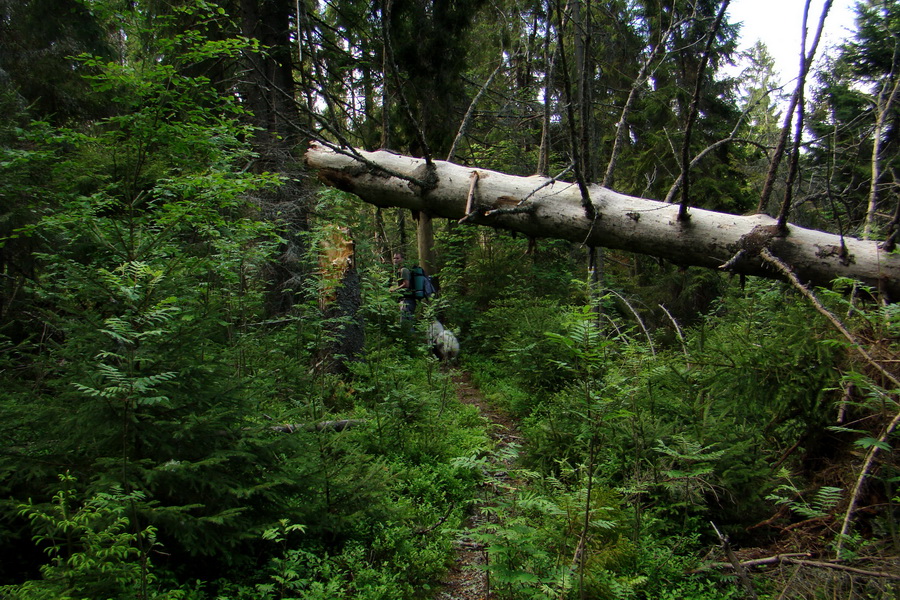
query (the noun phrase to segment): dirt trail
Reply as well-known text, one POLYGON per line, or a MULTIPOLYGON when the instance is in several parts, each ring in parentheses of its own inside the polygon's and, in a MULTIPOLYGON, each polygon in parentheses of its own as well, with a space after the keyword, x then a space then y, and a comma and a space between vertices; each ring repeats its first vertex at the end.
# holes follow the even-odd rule
MULTIPOLYGON (((494 597, 491 593, 487 573, 481 567, 485 564, 486 557, 483 546, 470 535, 481 525, 488 521, 489 517, 482 511, 482 507, 490 503, 497 493, 503 493, 502 486, 487 490, 472 515, 467 518, 456 542, 456 555, 454 564, 444 578, 441 589, 433 596, 433 600, 488 600, 494 597)), ((505 447, 520 442, 521 438, 515 423, 509 416, 486 402, 478 389, 474 386, 468 373, 456 372, 452 377, 460 403, 475 405, 488 422, 489 434, 495 442, 495 450, 501 450, 505 447)), ((494 465, 502 471, 511 465, 500 466, 494 465)))

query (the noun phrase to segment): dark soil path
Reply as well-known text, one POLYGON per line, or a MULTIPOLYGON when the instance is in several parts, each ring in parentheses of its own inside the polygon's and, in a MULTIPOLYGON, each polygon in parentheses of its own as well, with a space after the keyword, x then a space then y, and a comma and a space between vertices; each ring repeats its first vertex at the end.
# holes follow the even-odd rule
MULTIPOLYGON (((490 519, 481 508, 490 504, 497 495, 506 492, 506 485, 495 485, 485 490, 482 498, 471 515, 466 520, 456 542, 456 555, 454 564, 443 580, 441 589, 433 596, 433 600, 488 600, 494 597, 491 593, 487 574, 483 567, 486 560, 486 554, 482 545, 473 538, 472 533, 490 519)), ((519 443, 521 439, 515 421, 502 411, 487 403, 479 391, 472 382, 468 372, 455 372, 452 378, 455 385, 459 402, 476 406, 486 421, 489 434, 494 441, 494 455, 503 454, 499 451, 510 445, 519 443)), ((512 465, 496 464, 492 467, 502 473, 512 465)))

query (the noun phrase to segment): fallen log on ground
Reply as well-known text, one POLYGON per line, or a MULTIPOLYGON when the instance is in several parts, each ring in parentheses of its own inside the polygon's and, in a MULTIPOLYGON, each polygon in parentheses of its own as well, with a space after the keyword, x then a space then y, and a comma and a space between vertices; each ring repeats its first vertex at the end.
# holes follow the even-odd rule
POLYGON ((294 433, 298 431, 336 431, 338 432, 358 426, 365 423, 366 419, 344 419, 340 420, 324 421, 313 423, 284 424, 272 426, 271 430, 284 433, 294 433))
MULTIPOLYGON (((790 554, 782 554, 764 558, 750 560, 739 563, 742 568, 748 568, 786 563, 817 568, 831 569, 868 577, 883 578, 894 580, 900 580, 900 573, 885 571, 877 571, 869 569, 864 569, 844 564, 840 561, 828 560, 809 560, 809 553, 794 553, 790 554)), ((725 569, 733 569, 734 565, 730 562, 718 562, 709 564, 706 568, 725 569)), ((701 572, 701 569, 694 572, 701 572)))

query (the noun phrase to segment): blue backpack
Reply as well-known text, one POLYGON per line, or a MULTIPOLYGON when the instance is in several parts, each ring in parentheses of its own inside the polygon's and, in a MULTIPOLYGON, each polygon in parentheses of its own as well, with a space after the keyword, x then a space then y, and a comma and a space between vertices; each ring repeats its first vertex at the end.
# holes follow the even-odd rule
POLYGON ((412 296, 417 299, 428 299, 436 293, 436 289, 432 277, 427 275, 422 267, 417 265, 410 269, 412 296))

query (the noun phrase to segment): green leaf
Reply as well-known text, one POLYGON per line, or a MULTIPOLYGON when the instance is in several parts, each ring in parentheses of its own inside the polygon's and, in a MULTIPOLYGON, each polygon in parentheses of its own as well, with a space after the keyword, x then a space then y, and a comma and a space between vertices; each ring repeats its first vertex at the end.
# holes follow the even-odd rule
POLYGON ((887 451, 891 451, 892 450, 891 446, 887 442, 881 441, 871 437, 866 437, 855 441, 854 444, 861 448, 868 449, 873 447, 877 447, 879 449, 887 451))

